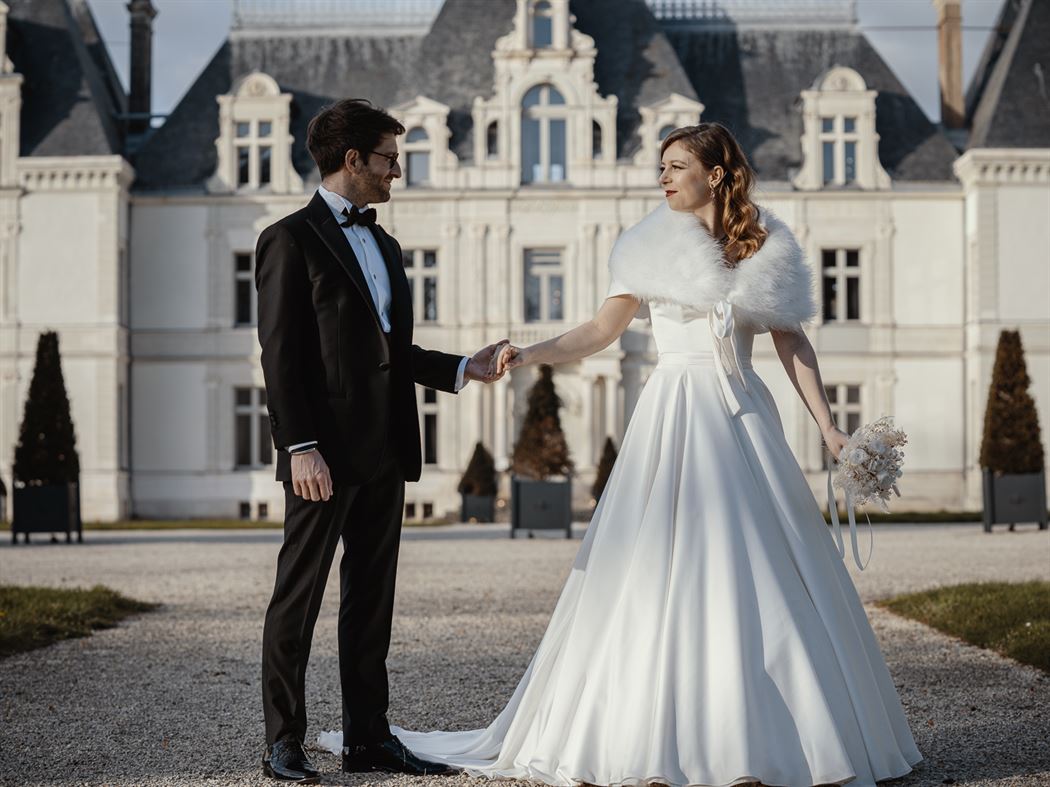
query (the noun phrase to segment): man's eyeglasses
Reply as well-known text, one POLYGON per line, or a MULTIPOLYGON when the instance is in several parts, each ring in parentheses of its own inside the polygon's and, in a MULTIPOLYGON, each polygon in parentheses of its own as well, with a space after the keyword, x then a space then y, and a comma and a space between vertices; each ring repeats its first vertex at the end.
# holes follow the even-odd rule
POLYGON ((371 154, 375 154, 383 157, 388 159, 389 165, 388 169, 391 171, 394 169, 397 164, 398 160, 398 153, 392 154, 385 154, 378 151, 373 150, 368 152, 371 154))

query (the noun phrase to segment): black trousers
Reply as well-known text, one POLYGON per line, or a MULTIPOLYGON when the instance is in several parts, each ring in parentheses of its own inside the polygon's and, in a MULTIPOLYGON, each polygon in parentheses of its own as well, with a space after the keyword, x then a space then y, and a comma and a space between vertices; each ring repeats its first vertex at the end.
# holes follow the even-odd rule
POLYGON ((404 476, 389 443, 375 478, 365 485, 334 484, 333 495, 328 501, 313 502, 294 495, 291 482, 284 482, 286 506, 283 544, 278 556, 275 589, 266 613, 263 636, 262 687, 267 744, 290 737, 303 742, 306 734, 305 677, 312 636, 338 539, 342 537, 344 550, 340 565, 340 604, 338 622, 338 647, 342 697, 344 745, 380 742, 391 737, 386 715, 389 691, 385 660, 389 649, 398 553, 404 501, 404 476))

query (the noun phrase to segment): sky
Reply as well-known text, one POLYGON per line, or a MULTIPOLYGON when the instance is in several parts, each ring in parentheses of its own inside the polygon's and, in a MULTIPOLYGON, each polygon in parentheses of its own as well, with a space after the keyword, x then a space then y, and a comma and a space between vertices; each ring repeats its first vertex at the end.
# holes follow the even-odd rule
MULTIPOLYGON (((158 13, 154 21, 153 80, 153 112, 163 114, 170 112, 226 38, 231 25, 233 0, 153 0, 158 13)), ((931 0, 857 0, 859 24, 870 40, 932 121, 938 121, 940 113, 937 74, 936 14, 931 0)), ((964 88, 968 85, 1003 0, 963 0, 963 70, 964 88)), ((121 78, 126 87, 129 55, 127 0, 88 0, 121 78)))

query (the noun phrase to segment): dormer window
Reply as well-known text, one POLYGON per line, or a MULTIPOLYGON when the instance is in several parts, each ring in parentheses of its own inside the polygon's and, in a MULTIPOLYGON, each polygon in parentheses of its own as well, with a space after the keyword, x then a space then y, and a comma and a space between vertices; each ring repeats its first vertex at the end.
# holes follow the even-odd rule
POLYGON ((858 139, 856 117, 839 115, 821 118, 821 129, 820 136, 822 151, 823 184, 848 185, 856 182, 858 139))
POLYGON ((553 15, 551 4, 545 0, 541 0, 533 5, 532 12, 532 45, 534 49, 551 48, 553 41, 553 15))
POLYGON ((804 131, 801 140, 803 164, 793 182, 799 189, 813 189, 851 187, 865 189, 890 188, 890 179, 878 158, 878 135, 875 130, 875 100, 878 92, 868 89, 859 73, 848 67, 835 67, 820 75, 811 89, 802 91, 804 131))
POLYGON ((456 157, 449 148, 451 132, 448 125, 449 107, 424 96, 417 96, 412 100, 389 108, 390 112, 401 121, 408 133, 399 141, 404 177, 395 181, 395 188, 445 187, 451 184, 458 162, 456 157))
POLYGON ((641 122, 638 132, 642 142, 634 157, 634 164, 641 166, 657 165, 660 159, 660 150, 662 143, 670 133, 677 128, 696 124, 700 119, 704 109, 703 104, 690 97, 671 92, 667 97, 656 102, 639 108, 641 122))
POLYGON ((426 130, 421 127, 414 127, 408 131, 405 138, 406 164, 406 183, 409 187, 430 185, 430 141, 426 130))
POLYGON ((564 181, 567 176, 567 141, 566 136, 567 114, 564 98, 559 91, 549 84, 533 86, 525 95, 522 102, 521 141, 521 180, 523 184, 538 183, 555 183, 564 181))
POLYGON ((216 172, 207 184, 209 191, 218 192, 263 190, 283 194, 299 191, 303 188, 302 180, 291 164, 291 149, 292 137, 289 131, 291 95, 281 92, 275 80, 262 72, 252 72, 236 81, 230 93, 216 97, 220 107, 219 137, 215 141, 218 157, 216 172))

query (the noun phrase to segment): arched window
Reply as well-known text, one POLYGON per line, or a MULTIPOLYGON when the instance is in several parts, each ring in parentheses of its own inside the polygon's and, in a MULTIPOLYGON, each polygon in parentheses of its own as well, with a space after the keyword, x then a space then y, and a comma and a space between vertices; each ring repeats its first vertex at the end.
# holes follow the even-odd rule
POLYGON ((411 186, 429 185, 430 181, 430 149, 428 133, 421 127, 413 127, 407 134, 405 138, 406 162, 406 185, 411 186))
POLYGON ((592 156, 595 160, 602 156, 603 148, 602 127, 598 122, 592 120, 592 156))
POLYGON ((670 124, 664 126, 659 130, 658 137, 659 141, 662 143, 671 132, 674 131, 674 126, 670 124))
POLYGON ((493 121, 488 124, 486 131, 486 154, 488 159, 493 159, 497 158, 499 154, 498 135, 498 121, 493 121))
POLYGON ((552 43, 552 26, 553 16, 550 3, 545 0, 541 0, 534 4, 532 11, 533 16, 532 25, 532 46, 537 49, 550 47, 552 43))
POLYGON ((550 84, 542 84, 533 87, 525 94, 522 104, 522 146, 521 150, 522 184, 563 182, 566 178, 566 116, 564 97, 550 84))

